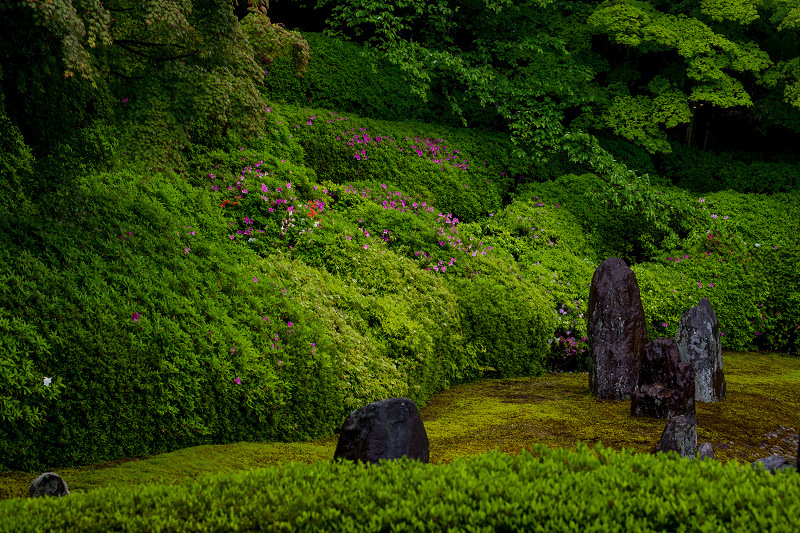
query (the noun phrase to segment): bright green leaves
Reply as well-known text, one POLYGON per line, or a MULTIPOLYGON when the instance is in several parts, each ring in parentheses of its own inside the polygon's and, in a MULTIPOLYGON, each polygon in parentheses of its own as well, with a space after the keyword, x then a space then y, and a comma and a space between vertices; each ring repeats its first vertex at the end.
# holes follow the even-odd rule
MULTIPOLYGON (((677 53, 685 61, 685 75, 688 79, 688 99, 695 102, 705 101, 719 107, 752 106, 753 102, 741 81, 728 72, 757 73, 772 65, 769 56, 754 43, 733 40, 715 31, 699 19, 659 12, 648 3, 634 0, 606 1, 589 17, 589 24, 619 44, 638 47, 642 54, 670 51, 677 53)), ((713 2, 718 16, 730 19, 734 14, 731 9, 723 10, 718 2, 713 2)), ((741 15, 737 21, 742 22, 749 21, 747 13, 736 11, 741 15)), ((711 10, 711 2, 706 2, 711 10)))
POLYGON ((605 124, 616 134, 633 141, 645 148, 651 153, 662 152, 669 153, 671 149, 665 134, 660 128, 661 125, 670 128, 690 121, 691 113, 685 97, 681 92, 670 90, 654 97, 644 95, 630 96, 615 96, 602 117, 605 124))
POLYGON ((727 20, 742 24, 748 24, 760 18, 756 7, 762 2, 759 0, 701 0, 701 9, 702 13, 709 16, 715 21, 722 21, 727 20))
POLYGON ((780 32, 785 29, 797 29, 800 25, 800 1, 796 0, 773 0, 766 2, 769 8, 774 10, 773 14, 770 19, 773 24, 778 24, 777 28, 780 32))

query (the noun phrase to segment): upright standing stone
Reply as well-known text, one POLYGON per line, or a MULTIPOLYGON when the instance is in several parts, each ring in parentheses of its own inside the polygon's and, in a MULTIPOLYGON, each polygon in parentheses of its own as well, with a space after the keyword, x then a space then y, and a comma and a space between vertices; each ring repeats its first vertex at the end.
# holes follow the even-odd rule
POLYGON ((349 415, 342 426, 334 458, 377 464, 381 460, 397 459, 403 456, 429 463, 429 442, 421 416, 414 402, 405 398, 391 398, 369 404, 354 411, 349 415))
POLYGON ((640 368, 638 384, 631 397, 631 416, 658 418, 668 418, 678 415, 695 416, 695 406, 694 402, 695 380, 692 365, 688 363, 681 363, 676 341, 661 337, 647 344, 640 368))
POLYGON ((696 423, 696 419, 680 415, 671 418, 666 425, 664 430, 656 447, 656 452, 676 451, 681 457, 694 458, 697 446, 696 423))
POLYGON ((693 364, 696 385, 695 390, 695 400, 703 402, 717 402, 725 398, 726 392, 726 385, 723 369, 723 362, 718 319, 708 299, 702 298, 698 305, 683 313, 677 332, 676 338, 682 362, 693 364))
POLYGON ((60 476, 53 472, 45 472, 40 475, 33 481, 29 487, 29 496, 34 498, 44 496, 57 496, 59 497, 71 494, 66 484, 60 476))
POLYGON ((590 359, 589 383, 592 393, 599 398, 619 400, 629 398, 637 385, 640 363, 647 341, 645 318, 637 280, 634 273, 620 258, 611 257, 600 263, 593 276, 590 289, 587 318, 590 359))

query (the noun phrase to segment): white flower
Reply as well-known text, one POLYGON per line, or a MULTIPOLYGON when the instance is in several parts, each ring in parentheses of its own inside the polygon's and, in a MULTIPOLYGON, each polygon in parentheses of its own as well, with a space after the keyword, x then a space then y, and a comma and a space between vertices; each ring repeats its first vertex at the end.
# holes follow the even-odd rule
POLYGON ((52 378, 48 377, 44 377, 43 382, 45 386, 49 387, 52 381, 52 378))
POLYGON ((756 244, 753 246, 758 247, 761 245, 759 243, 754 243, 756 244))

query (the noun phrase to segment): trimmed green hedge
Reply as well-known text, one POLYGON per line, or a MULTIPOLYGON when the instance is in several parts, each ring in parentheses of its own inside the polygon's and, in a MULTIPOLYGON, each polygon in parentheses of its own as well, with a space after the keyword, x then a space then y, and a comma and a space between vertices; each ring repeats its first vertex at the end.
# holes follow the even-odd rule
POLYGON ((320 462, 309 465, 293 463, 284 466, 229 475, 210 476, 179 486, 145 486, 124 490, 99 490, 62 498, 15 499, 0 502, 0 531, 349 531, 591 531, 606 532, 663 531, 790 531, 796 528, 800 505, 800 475, 787 470, 774 476, 747 466, 681 459, 674 455, 631 454, 597 446, 593 451, 580 444, 576 452, 535 446, 531 453, 509 456, 495 452, 439 466, 404 459, 375 466, 342 462, 320 462))

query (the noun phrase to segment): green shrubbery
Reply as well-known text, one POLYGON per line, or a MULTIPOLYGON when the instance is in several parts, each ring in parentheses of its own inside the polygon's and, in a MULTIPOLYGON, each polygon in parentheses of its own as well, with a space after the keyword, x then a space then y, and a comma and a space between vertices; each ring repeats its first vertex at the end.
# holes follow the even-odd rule
POLYGON ((316 33, 302 33, 310 48, 311 58, 306 71, 298 78, 291 57, 278 56, 268 67, 262 91, 267 99, 304 106, 312 105, 316 107, 392 121, 420 120, 428 122, 448 122, 452 125, 457 125, 457 119, 451 115, 446 103, 437 98, 424 104, 411 92, 406 78, 398 67, 370 56, 364 48, 354 43, 342 41, 316 33))
POLYGON ((698 193, 706 193, 730 190, 745 193, 765 193, 769 194, 782 192, 795 191, 800 187, 800 174, 796 162, 747 160, 730 153, 718 153, 687 148, 674 144, 672 154, 663 157, 658 165, 660 174, 670 177, 676 186, 698 193))
POLYGON ((265 530, 272 531, 454 531, 578 530, 585 531, 791 531, 796 523, 796 502, 800 494, 800 476, 789 470, 773 476, 732 462, 682 460, 673 455, 631 454, 597 446, 593 451, 580 444, 577 451, 539 447, 512 457, 495 452, 438 466, 405 459, 383 462, 380 466, 343 462, 292 463, 284 466, 225 475, 208 476, 181 486, 141 486, 130 489, 104 489, 57 499, 18 499, 0 502, 0 531, 80 530, 173 531, 265 530))
POLYGON ((34 202, 0 219, 3 302, 0 309, 2 427, 0 464, 31 469, 44 464, 79 464, 152 453, 204 443, 262 439, 298 439, 330 435, 351 409, 390 396, 408 396, 421 405, 438 389, 486 374, 508 376, 587 366, 585 313, 589 281, 597 263, 613 254, 634 263, 652 336, 673 335, 679 316, 702 297, 710 298, 720 319, 724 346, 797 350, 800 290, 794 269, 800 254, 794 238, 800 206, 796 193, 766 197, 725 192, 698 198, 666 189, 668 227, 659 229, 638 214, 598 204, 590 195, 601 186, 597 177, 568 175, 553 182, 527 184, 508 202, 517 178, 528 168, 509 159, 514 148, 500 137, 440 127, 349 118, 319 110, 269 108, 262 138, 240 139, 231 133, 214 145, 189 150, 186 176, 130 172, 96 173, 116 163, 119 153, 105 125, 76 133, 75 146, 85 164, 58 187, 40 190, 34 202))

